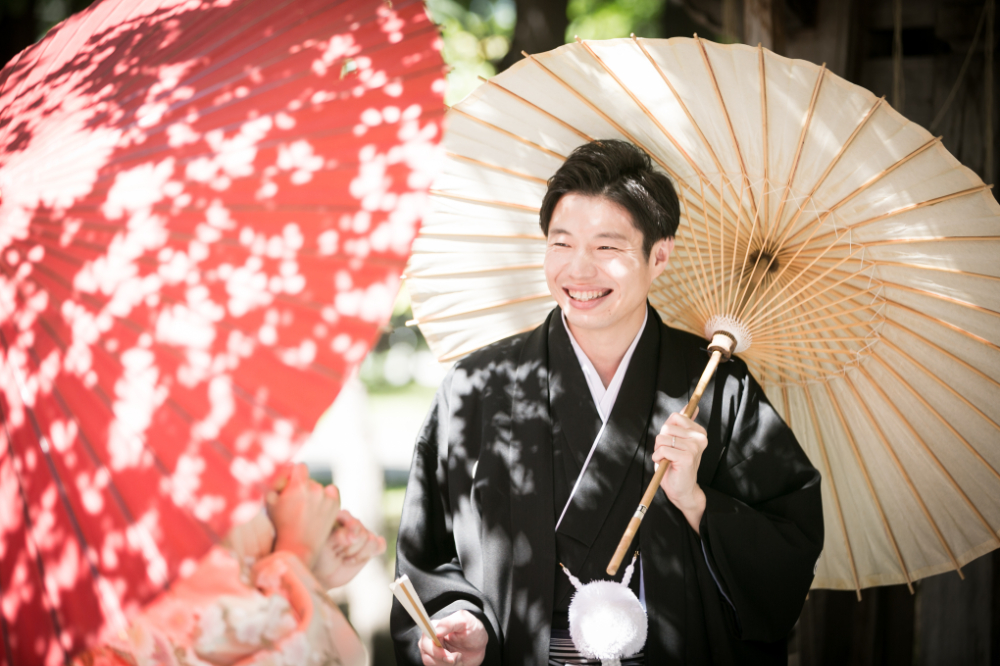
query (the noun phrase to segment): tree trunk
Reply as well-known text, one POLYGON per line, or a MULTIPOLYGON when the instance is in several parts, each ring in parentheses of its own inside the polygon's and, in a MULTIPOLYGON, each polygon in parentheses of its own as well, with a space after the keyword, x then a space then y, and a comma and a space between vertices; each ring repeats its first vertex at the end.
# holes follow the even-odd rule
POLYGON ((35 42, 37 37, 37 28, 35 0, 0 0, 0 68, 20 52, 35 42))
POLYGON ((517 16, 512 43, 507 55, 499 62, 498 71, 503 71, 522 58, 522 51, 532 54, 548 51, 565 43, 565 33, 568 25, 567 12, 567 0, 515 0, 517 16))

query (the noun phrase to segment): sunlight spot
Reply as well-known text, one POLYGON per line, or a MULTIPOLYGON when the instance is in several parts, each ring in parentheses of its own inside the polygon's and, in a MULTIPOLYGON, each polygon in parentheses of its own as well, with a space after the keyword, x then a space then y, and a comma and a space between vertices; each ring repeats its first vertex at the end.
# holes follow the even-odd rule
POLYGON ((344 243, 344 249, 345 253, 364 260, 370 252, 371 247, 369 239, 366 238, 350 239, 344 243))
POLYGON ((276 126, 280 129, 285 130, 289 130, 295 127, 296 121, 293 117, 283 112, 278 112, 274 118, 276 126))
POLYGON ((297 347, 289 349, 284 349, 279 351, 279 356, 286 365, 302 369, 306 368, 314 361, 316 354, 316 345, 314 341, 306 339, 297 347))
POLYGON ((190 558, 186 558, 180 563, 178 571, 181 578, 185 578, 190 576, 197 570, 198 562, 197 560, 190 558))
MULTIPOLYGON (((78 432, 78 427, 75 421, 69 420, 54 420, 49 429, 49 437, 55 449, 60 453, 65 453, 76 439, 78 432)), ((49 358, 56 354, 52 353, 49 358)))
POLYGON ((378 8, 377 13, 379 16, 379 22, 381 30, 388 34, 388 41, 393 44, 400 42, 403 38, 402 31, 405 26, 405 22, 399 18, 397 13, 386 6, 384 4, 378 8))
POLYGON ((100 551, 100 555, 103 568, 108 569, 114 569, 118 567, 119 563, 118 552, 124 547, 125 541, 121 532, 115 531, 106 534, 100 551))
POLYGON ((317 241, 318 248, 320 256, 329 256, 337 253, 339 236, 335 230, 327 230, 318 235, 317 241))
POLYGON ((95 473, 92 479, 88 479, 88 475, 82 474, 77 478, 76 483, 85 510, 92 515, 98 515, 104 509, 104 499, 101 491, 108 485, 109 477, 107 470, 103 468, 95 473))
POLYGON ((221 230, 231 230, 236 228, 236 223, 232 220, 229 209, 224 206, 221 200, 215 198, 209 207, 206 211, 206 219, 211 226, 221 230))
POLYGON ((197 240, 192 240, 188 246, 188 252, 193 261, 197 263, 207 259, 209 255, 209 250, 207 245, 197 240))
POLYGON ((127 626, 127 621, 119 601, 119 597, 106 577, 103 576, 96 581, 98 589, 98 598, 105 616, 109 622, 109 628, 116 633, 124 631, 127 626))
POLYGON ((259 258, 255 256, 250 256, 242 267, 233 270, 231 277, 226 280, 226 290, 229 297, 227 308, 230 314, 235 317, 239 317, 256 308, 268 305, 273 301, 273 295, 266 290, 268 276, 260 270, 261 263, 259 258))
POLYGON ((126 530, 126 537, 129 544, 141 552, 146 562, 146 572, 149 579, 157 586, 163 586, 167 579, 167 565, 159 549, 150 532, 159 522, 157 511, 149 511, 137 523, 129 526, 126 530))
POLYGON ((203 419, 193 425, 191 432, 194 439, 211 440, 216 439, 223 428, 235 412, 235 401, 233 396, 231 379, 227 376, 214 377, 209 383, 208 394, 210 406, 209 414, 203 419))
POLYGON ((60 246, 65 247, 69 245, 75 237, 82 225, 82 220, 76 219, 64 221, 62 230, 59 241, 60 246))
POLYGON ((321 105, 326 102, 336 100, 336 94, 330 91, 316 91, 310 98, 310 102, 314 105, 321 105))
POLYGON ((353 290, 345 290, 336 295, 334 303, 337 310, 342 315, 358 317, 366 321, 374 322, 379 320, 382 312, 387 312, 394 297, 391 289, 384 283, 374 283, 365 288, 353 290))
POLYGON ((138 465, 143 448, 140 437, 150 426, 153 414, 165 400, 169 389, 159 384, 159 370, 155 364, 155 357, 151 351, 136 346, 121 354, 120 359, 123 369, 122 375, 115 383, 115 401, 112 407, 115 419, 110 428, 109 445, 111 456, 111 468, 117 470, 138 465))
POLYGON ((195 234, 198 240, 206 244, 211 244, 219 240, 222 236, 222 232, 218 229, 206 224, 198 224, 195 229, 195 234))
POLYGON ((207 467, 204 458, 186 453, 179 457, 174 471, 166 481, 172 499, 179 506, 189 506, 194 502, 195 494, 201 486, 201 475, 207 467))
POLYGON ((225 499, 217 495, 212 496, 202 496, 193 507, 193 513, 196 518, 204 522, 211 520, 213 516, 225 509, 226 503, 225 499))
POLYGON ((238 330, 231 331, 227 341, 227 349, 229 353, 239 357, 245 358, 251 356, 254 350, 255 345, 252 337, 249 336, 238 330))
POLYGON ((278 187, 276 183, 272 182, 264 182, 254 195, 259 200, 272 198, 278 193, 278 187))
POLYGON ((205 140, 214 151, 214 157, 201 157, 189 163, 185 171, 189 179, 208 184, 216 190, 228 189, 232 178, 246 177, 253 174, 253 162, 257 154, 256 146, 274 126, 270 116, 262 116, 243 123, 238 132, 227 139, 223 130, 218 129, 207 132, 204 136, 205 140))
POLYGON ((347 351, 351 344, 351 337, 345 333, 340 333, 331 342, 331 349, 338 354, 342 354, 347 351))
POLYGON ((155 337, 158 342, 179 347, 190 347, 198 349, 207 349, 215 339, 215 329, 212 322, 186 305, 182 304, 174 304, 160 310, 157 317, 155 327, 155 337))
POLYGON ((164 252, 161 252, 159 258, 161 262, 157 272, 167 285, 181 283, 193 268, 193 264, 186 253, 182 252, 174 252, 171 248, 166 248, 164 252))
POLYGON ((196 92, 195 88, 188 86, 179 86, 174 88, 169 98, 174 102, 179 101, 188 100, 194 96, 196 92))
POLYGON ((366 87, 370 89, 375 89, 383 87, 387 81, 388 78, 384 71, 378 71, 374 72, 370 70, 361 73, 359 77, 365 84, 366 87))
POLYGON ((284 240, 279 236, 274 236, 267 240, 266 249, 265 253, 267 257, 274 259, 280 258, 284 253, 284 240))
POLYGON ((277 332, 273 325, 265 324, 258 330, 258 338, 261 343, 267 346, 273 346, 277 341, 277 332))
POLYGON ((40 500, 41 507, 45 510, 35 524, 37 530, 44 533, 50 531, 55 521, 52 514, 52 510, 58 499, 58 491, 54 484, 48 484, 42 492, 40 500))
MULTIPOLYGON (((332 64, 339 59, 356 54, 360 49, 351 33, 340 35, 335 35, 325 42, 319 42, 318 46, 322 51, 320 57, 314 60, 311 67, 313 72, 318 76, 324 76, 332 64)), ((352 71, 348 67, 347 62, 354 62, 349 58, 340 69, 340 79, 352 71)), ((304 43, 303 46, 312 46, 304 43)))
POLYGON ((261 510, 261 506, 260 502, 255 501, 251 502, 242 502, 234 508, 230 514, 230 519, 233 524, 239 524, 247 522, 256 516, 261 510))
POLYGON ((350 290, 353 286, 353 281, 350 271, 342 270, 337 272, 335 279, 335 287, 338 292, 342 292, 350 290))
POLYGON ((157 164, 147 163, 129 170, 118 172, 101 209, 109 219, 119 219, 126 213, 131 213, 151 206, 163 198, 163 187, 174 171, 174 159, 170 157, 157 164))
POLYGON ((212 357, 208 352, 190 348, 185 351, 185 363, 178 370, 176 374, 178 381, 183 385, 191 388, 195 387, 209 376, 212 357))
POLYGON ((136 111, 137 125, 141 128, 147 128, 152 127, 160 123, 165 112, 169 109, 169 105, 165 102, 159 102, 151 104, 144 104, 136 111))

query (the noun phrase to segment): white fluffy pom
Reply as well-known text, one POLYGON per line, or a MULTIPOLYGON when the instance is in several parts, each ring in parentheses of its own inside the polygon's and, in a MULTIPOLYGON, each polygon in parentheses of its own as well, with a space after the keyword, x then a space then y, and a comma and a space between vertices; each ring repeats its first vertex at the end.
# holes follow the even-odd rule
POLYGON ((625 585, 612 581, 595 581, 578 588, 573 597, 569 609, 570 634, 574 644, 581 654, 592 659, 600 659, 607 664, 616 664, 620 658, 632 656, 644 647, 647 635, 647 620, 645 612, 635 594, 625 585))

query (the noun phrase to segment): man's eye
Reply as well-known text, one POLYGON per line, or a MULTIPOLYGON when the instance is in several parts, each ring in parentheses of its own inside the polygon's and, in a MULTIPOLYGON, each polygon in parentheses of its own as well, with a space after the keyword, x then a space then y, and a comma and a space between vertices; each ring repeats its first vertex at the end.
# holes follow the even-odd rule
POLYGON ((601 246, 597 249, 602 250, 614 250, 618 248, 611 246, 610 246, 601 246))

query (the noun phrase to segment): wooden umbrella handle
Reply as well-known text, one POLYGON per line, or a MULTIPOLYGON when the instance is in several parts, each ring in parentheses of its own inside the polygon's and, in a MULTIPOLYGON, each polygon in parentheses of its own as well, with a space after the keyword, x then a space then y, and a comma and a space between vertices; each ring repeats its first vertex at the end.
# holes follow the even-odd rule
MULTIPOLYGON (((640 504, 630 521, 606 570, 609 576, 615 576, 640 526, 644 516, 652 502, 669 465, 669 461, 662 461, 656 465, 654 474, 642 497, 640 504)), ((692 417, 708 383, 714 374, 724 354, 728 356, 724 350, 715 347, 692 396, 682 412, 688 418, 692 417)))

